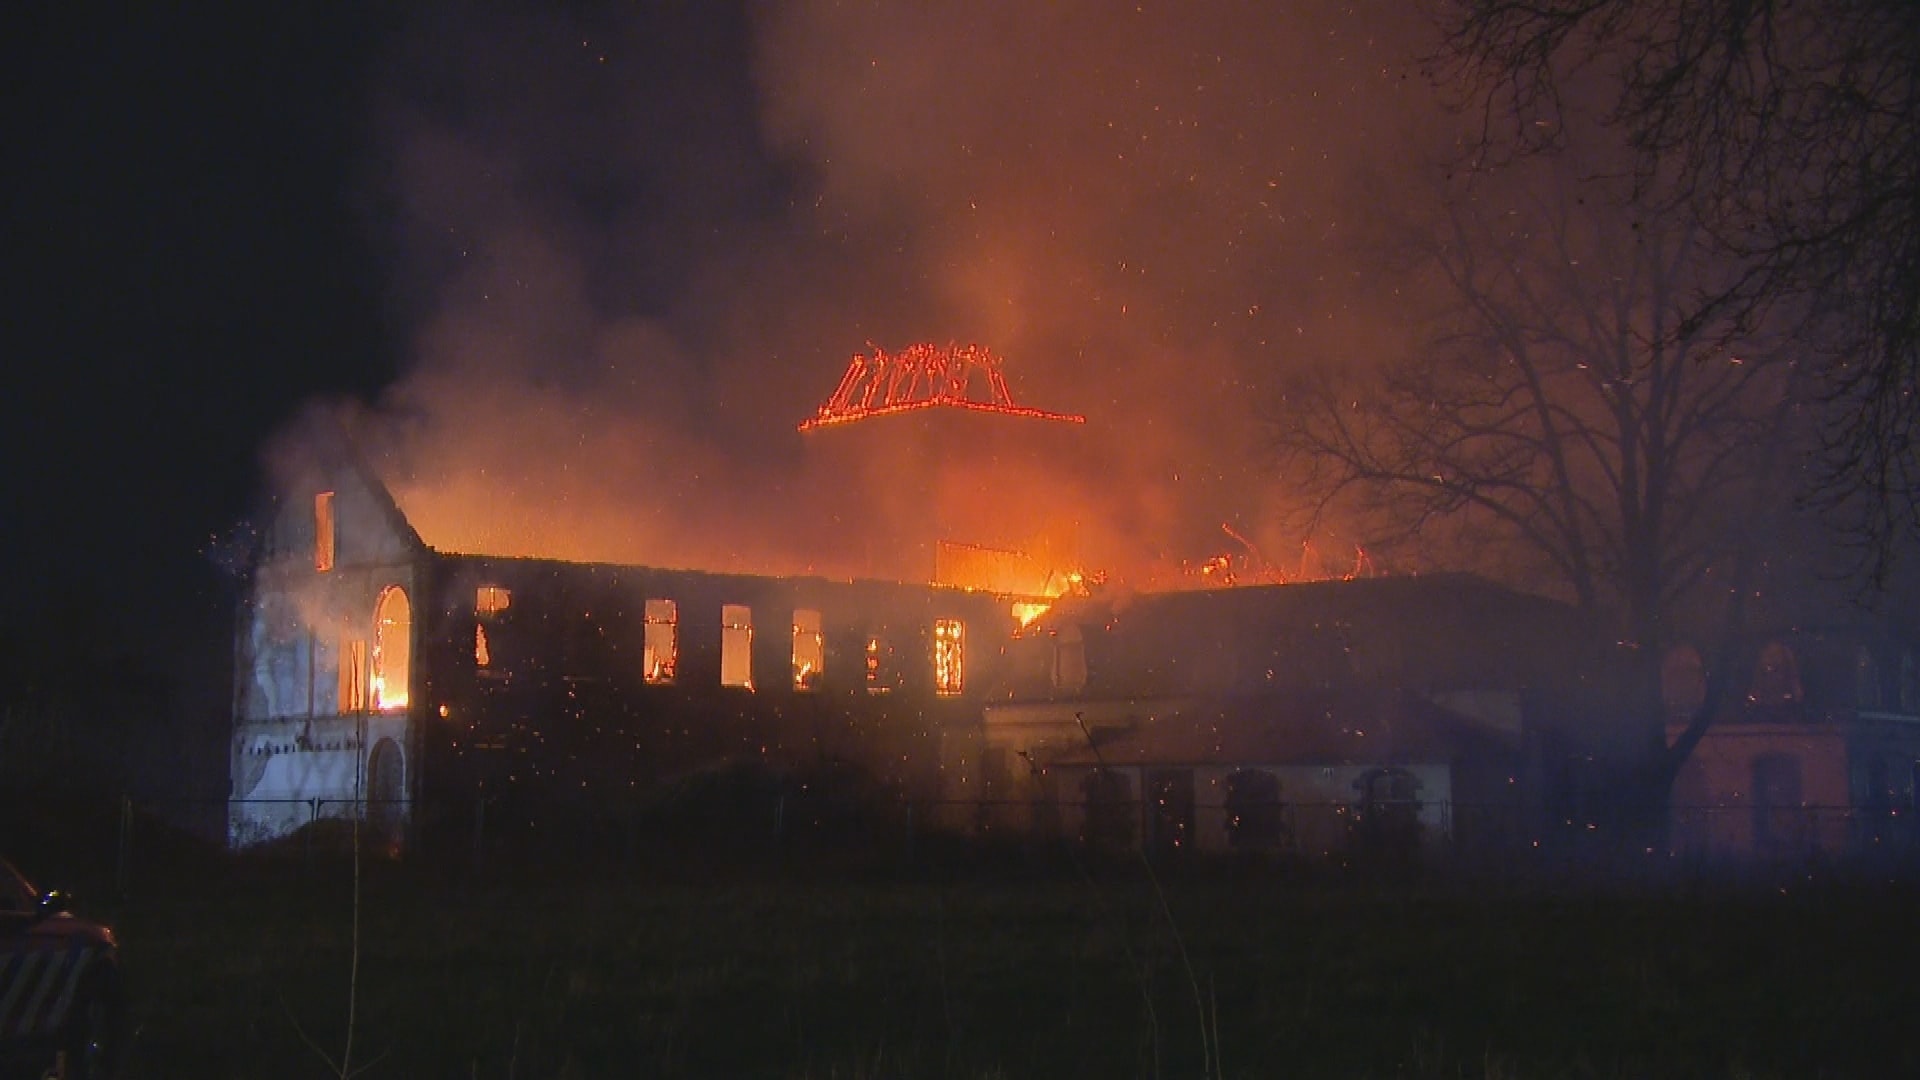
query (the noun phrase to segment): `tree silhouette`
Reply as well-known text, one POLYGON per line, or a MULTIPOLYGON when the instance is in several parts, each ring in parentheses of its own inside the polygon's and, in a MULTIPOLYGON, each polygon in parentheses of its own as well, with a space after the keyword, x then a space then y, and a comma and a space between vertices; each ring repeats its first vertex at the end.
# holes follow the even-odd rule
MULTIPOLYGON (((1426 210, 1402 200, 1403 216, 1382 226, 1400 244, 1404 270, 1440 298, 1426 315, 1426 348, 1366 369, 1319 370, 1294 377, 1271 420, 1283 474, 1325 510, 1355 515, 1386 551, 1418 544, 1429 562, 1480 569, 1507 580, 1560 592, 1602 622, 1641 659, 1633 689, 1666 783, 1704 730, 1714 709, 1703 708, 1682 743, 1667 749, 1658 690, 1659 663, 1677 613, 1718 605, 1725 626, 1743 622, 1744 584, 1780 516, 1790 509, 1789 451, 1805 416, 1794 391, 1801 376, 1787 337, 1758 333, 1747 319, 1701 310, 1702 299, 1719 294, 1729 273, 1702 225, 1678 209, 1649 213, 1633 209, 1620 183, 1582 176, 1568 157, 1515 162, 1496 176, 1454 176, 1440 185, 1426 210)), ((1718 657, 1723 684, 1737 665, 1718 657)))
POLYGON ((1823 349, 1825 475, 1812 496, 1861 540, 1876 581, 1889 573, 1897 543, 1920 525, 1920 462, 1916 462, 1920 369, 1920 6, 1908 0, 1825 0, 1788 4, 1770 0, 1442 0, 1443 63, 1485 117, 1483 151, 1504 146, 1526 152, 1567 146, 1567 114, 1596 103, 1636 157, 1637 199, 1671 209, 1683 207, 1702 223, 1718 253, 1739 259, 1743 272, 1723 283, 1703 312, 1740 316, 1788 299, 1812 315, 1823 349))

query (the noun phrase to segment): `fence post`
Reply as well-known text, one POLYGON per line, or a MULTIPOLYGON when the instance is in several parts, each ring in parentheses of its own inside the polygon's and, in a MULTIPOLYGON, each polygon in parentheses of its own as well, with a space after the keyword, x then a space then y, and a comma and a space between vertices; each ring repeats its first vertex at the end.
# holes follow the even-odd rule
POLYGON ((115 877, 116 899, 124 903, 129 890, 130 860, 133 824, 132 805, 130 795, 123 793, 120 804, 119 826, 115 877))
POLYGON ((317 823, 319 819, 322 800, 317 797, 310 797, 308 801, 310 812, 309 826, 304 830, 303 855, 306 872, 311 873, 313 868, 313 851, 314 835, 317 830, 317 823))

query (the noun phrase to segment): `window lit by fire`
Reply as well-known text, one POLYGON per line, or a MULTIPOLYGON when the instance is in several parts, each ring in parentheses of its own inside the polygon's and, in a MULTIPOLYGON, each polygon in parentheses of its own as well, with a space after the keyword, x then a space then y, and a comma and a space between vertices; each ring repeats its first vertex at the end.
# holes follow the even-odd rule
POLYGON ((809 609, 796 609, 793 618, 792 656, 793 684, 796 689, 814 689, 819 685, 824 665, 824 642, 821 611, 809 609))
POLYGON ((956 619, 937 619, 934 625, 934 666, 936 694, 945 696, 958 695, 963 693, 965 657, 963 622, 956 619))
POLYGON ((334 492, 328 491, 316 494, 314 501, 314 564, 317 572, 326 572, 332 570, 335 564, 335 537, 334 492))
POLYGON ((677 604, 672 599, 650 598, 646 601, 643 661, 643 673, 646 682, 658 684, 671 683, 674 679, 677 660, 677 604))
POLYGON ((721 660, 721 682, 723 686, 753 689, 751 664, 752 622, 750 607, 729 604, 722 606, 721 660))
POLYGON ((401 709, 407 705, 409 692, 411 628, 410 604, 404 590, 398 586, 388 586, 380 595, 376 608, 371 688, 374 708, 381 710, 401 709))
POLYGON ((351 714, 365 712, 367 708, 369 683, 366 643, 365 639, 343 639, 340 653, 339 670, 338 703, 342 714, 351 714))
POLYGON ((886 694, 891 690, 893 681, 892 649, 880 637, 869 637, 864 648, 864 662, 865 682, 868 693, 875 695, 886 694))
POLYGON ((476 593, 475 614, 482 618, 489 618, 507 610, 511 603, 511 593, 507 588, 490 585, 484 585, 477 588, 476 593))
MULTIPOLYGON (((483 585, 476 588, 475 615, 482 621, 494 618, 508 609, 511 603, 511 591, 501 586, 483 585)), ((491 665, 491 651, 484 624, 476 623, 474 656, 476 667, 485 668, 491 665)))

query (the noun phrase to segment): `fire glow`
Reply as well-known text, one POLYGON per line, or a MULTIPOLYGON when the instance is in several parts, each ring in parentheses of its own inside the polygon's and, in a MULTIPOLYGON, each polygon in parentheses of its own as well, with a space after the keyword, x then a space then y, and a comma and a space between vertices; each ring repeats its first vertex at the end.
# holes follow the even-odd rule
POLYGON ((1069 423, 1085 423, 1084 415, 1056 413, 1015 404, 1002 372, 1003 360, 981 345, 938 347, 930 343, 919 343, 891 355, 874 345, 872 355, 854 354, 838 387, 812 418, 798 425, 801 432, 860 419, 942 406, 1069 423), (984 399, 974 396, 976 374, 985 391, 984 399))

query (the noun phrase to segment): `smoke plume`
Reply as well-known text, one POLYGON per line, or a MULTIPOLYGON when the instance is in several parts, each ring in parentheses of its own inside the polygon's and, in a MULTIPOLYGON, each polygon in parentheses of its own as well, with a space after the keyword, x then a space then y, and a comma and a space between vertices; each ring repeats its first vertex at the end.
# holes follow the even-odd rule
POLYGON ((427 542, 446 549, 742 570, 927 577, 925 549, 886 538, 934 519, 950 540, 1073 548, 1080 561, 1124 574, 1229 548, 1222 522, 1281 552, 1303 539, 1276 532, 1287 486, 1263 468, 1252 407, 1276 372, 1298 363, 1350 363, 1401 344, 1396 299, 1347 241, 1368 208, 1351 197, 1447 125, 1415 66, 1422 28, 1395 5, 1029 2, 839 3, 823 0, 728 9, 704 4, 535 16, 420 14, 391 52, 380 97, 396 303, 413 334, 411 370, 355 424, 427 542), (1089 416, 1084 427, 1040 433, 1038 421, 968 415, 936 433, 897 417, 798 435, 854 353, 921 342, 978 342, 999 353, 1021 403, 1089 416))

